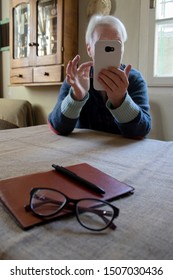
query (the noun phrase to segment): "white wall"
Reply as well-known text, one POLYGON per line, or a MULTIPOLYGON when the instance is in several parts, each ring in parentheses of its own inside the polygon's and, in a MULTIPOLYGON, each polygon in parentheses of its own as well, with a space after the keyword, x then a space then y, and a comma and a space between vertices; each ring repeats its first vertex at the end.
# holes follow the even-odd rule
POLYGON ((173 141, 173 89, 169 87, 165 88, 151 88, 150 86, 149 91, 149 96, 151 109, 152 123, 152 129, 149 135, 149 138, 157 139, 162 140, 169 141, 173 141))

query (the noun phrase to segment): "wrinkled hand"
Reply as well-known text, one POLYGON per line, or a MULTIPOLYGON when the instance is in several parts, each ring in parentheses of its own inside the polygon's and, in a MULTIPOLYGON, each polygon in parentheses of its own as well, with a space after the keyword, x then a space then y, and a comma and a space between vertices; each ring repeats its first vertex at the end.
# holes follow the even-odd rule
POLYGON ((124 71, 118 68, 112 67, 107 68, 109 69, 102 69, 98 76, 98 80, 103 87, 107 94, 108 99, 110 100, 114 108, 118 108, 122 103, 124 100, 125 96, 129 83, 128 79, 131 68, 131 65, 128 65, 124 70, 124 71))
POLYGON ((77 100, 81 100, 84 98, 88 91, 90 86, 90 80, 89 76, 90 68, 93 64, 93 62, 91 61, 83 63, 78 67, 79 59, 80 61, 80 56, 78 55, 76 55, 74 59, 70 61, 69 62, 66 69, 66 79, 67 83, 71 85, 73 88, 73 98, 77 100))

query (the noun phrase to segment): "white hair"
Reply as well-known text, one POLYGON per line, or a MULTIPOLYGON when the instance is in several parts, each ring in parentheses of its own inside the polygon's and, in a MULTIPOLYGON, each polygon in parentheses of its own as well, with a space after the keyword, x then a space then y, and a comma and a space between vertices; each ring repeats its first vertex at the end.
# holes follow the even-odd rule
POLYGON ((107 25, 112 27, 115 28, 115 29, 121 37, 123 44, 127 39, 127 34, 126 29, 124 25, 119 19, 114 16, 108 15, 96 15, 92 16, 89 22, 86 32, 85 38, 86 44, 90 44, 93 36, 93 33, 96 27, 102 25, 107 25))

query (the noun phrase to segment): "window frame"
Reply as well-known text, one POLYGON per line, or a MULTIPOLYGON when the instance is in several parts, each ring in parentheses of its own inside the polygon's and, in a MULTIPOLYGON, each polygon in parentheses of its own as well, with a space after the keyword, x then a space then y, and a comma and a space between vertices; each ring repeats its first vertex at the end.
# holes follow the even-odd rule
POLYGON ((140 15, 140 26, 139 47, 139 69, 143 74, 147 82, 148 86, 153 87, 157 86, 162 87, 167 87, 173 86, 173 77, 154 77, 154 55, 155 33, 155 8, 150 8, 150 0, 141 0, 140 15))

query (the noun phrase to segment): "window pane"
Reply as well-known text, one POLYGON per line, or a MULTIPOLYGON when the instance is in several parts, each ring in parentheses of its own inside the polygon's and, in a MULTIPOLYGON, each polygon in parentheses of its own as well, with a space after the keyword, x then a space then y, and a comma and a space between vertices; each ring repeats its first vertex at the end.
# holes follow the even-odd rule
POLYGON ((157 23, 156 25, 156 29, 155 56, 155 63, 154 67, 155 71, 154 72, 155 76, 159 77, 169 76, 173 76, 173 20, 168 22, 162 23, 157 23))
POLYGON ((161 19, 172 18, 173 16, 173 0, 157 0, 156 9, 156 19, 161 19))

